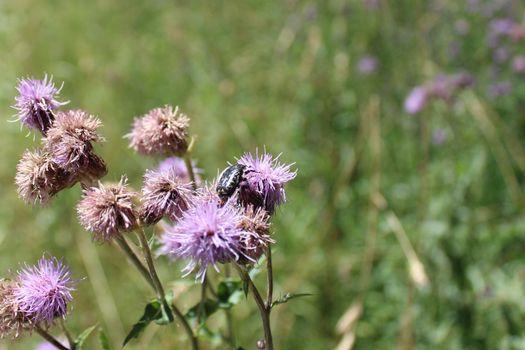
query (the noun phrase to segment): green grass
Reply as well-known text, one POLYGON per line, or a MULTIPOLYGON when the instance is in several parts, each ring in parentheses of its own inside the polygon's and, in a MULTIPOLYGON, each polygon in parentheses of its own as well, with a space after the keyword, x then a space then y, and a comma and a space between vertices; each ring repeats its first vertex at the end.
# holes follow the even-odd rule
MULTIPOLYGON (((279 210, 274 222, 276 293, 309 292, 314 296, 293 301, 274 310, 272 321, 277 349, 333 349, 343 337, 335 328, 340 317, 353 305, 363 304, 363 312, 352 329, 357 349, 419 348, 426 349, 525 349, 524 228, 524 144, 523 85, 516 77, 514 94, 495 102, 486 97, 490 57, 485 41, 487 20, 467 13, 457 1, 444 1, 441 11, 420 0, 384 1, 379 11, 368 11, 360 1, 241 1, 230 2, 178 1, 43 1, 19 0, 0 2, 0 111, 5 122, 0 130, 0 184, 0 271, 7 276, 23 261, 34 262, 45 252, 64 257, 77 277, 82 277, 67 323, 77 332, 99 321, 116 349, 141 312, 144 304, 152 294, 114 246, 93 244, 77 222, 74 207, 81 194, 78 187, 60 194, 49 206, 31 208, 18 199, 13 181, 16 164, 24 149, 37 145, 11 119, 17 77, 53 74, 57 82, 65 81, 62 95, 71 108, 82 108, 102 118, 106 143, 97 149, 110 166, 108 182, 127 174, 135 189, 140 186, 142 173, 157 162, 134 154, 122 137, 129 129, 133 118, 163 104, 178 104, 191 118, 191 133, 197 136, 195 155, 208 180, 245 151, 265 148, 297 166, 298 176, 287 189, 288 203, 279 210), (478 83, 473 91, 463 93, 452 107, 434 102, 421 116, 411 117, 402 110, 403 100, 412 87, 441 72, 453 72, 463 69, 473 73, 478 83), (378 73, 364 77, 354 69, 360 55, 371 53, 381 60, 378 73), (409 273, 409 262, 421 261, 429 282, 419 287, 409 273), (468 18, 472 28, 467 37, 459 37, 452 29, 457 18, 468 18), (430 133, 438 127, 446 129, 450 137, 442 146, 431 144, 430 133), (456 60, 446 56, 448 45, 455 40, 463 41, 463 50, 456 60), (417 257, 405 254, 397 237, 407 238, 417 257), (403 230, 395 236, 391 218, 398 218, 403 230)), ((245 300, 234 311, 237 342, 251 350, 262 332, 254 303, 245 300)), ((153 327, 128 348, 172 349, 185 343, 181 327, 153 327)), ((160 259, 161 280, 191 289, 179 302, 189 309, 199 292, 191 277, 181 282, 180 266, 160 259)), ((39 341, 35 335, 16 342, 3 341, 9 349, 29 349, 39 341)), ((210 323, 221 324, 221 315, 216 315, 210 323)), ((87 348, 97 348, 94 338, 87 348)))

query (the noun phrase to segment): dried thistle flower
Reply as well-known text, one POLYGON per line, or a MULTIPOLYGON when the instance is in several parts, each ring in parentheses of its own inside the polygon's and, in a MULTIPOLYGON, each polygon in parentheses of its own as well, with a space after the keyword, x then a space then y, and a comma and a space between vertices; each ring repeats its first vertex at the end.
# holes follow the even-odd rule
POLYGON ((15 180, 18 190, 19 197, 25 201, 33 204, 38 203, 42 204, 48 202, 55 194, 64 189, 73 185, 74 183, 70 174, 56 165, 47 152, 38 149, 34 151, 26 150, 23 155, 17 166, 17 170, 15 180))
POLYGON ((270 225, 269 221, 270 217, 268 213, 262 208, 255 209, 253 206, 249 206, 246 210, 242 219, 239 223, 239 227, 244 231, 252 232, 252 235, 247 235, 243 236, 241 243, 243 254, 240 259, 239 262, 243 264, 249 264, 258 260, 262 255, 267 247, 276 242, 271 238, 269 229, 270 225), (245 257, 249 257, 251 259, 246 259, 245 257))
POLYGON ((295 178, 297 173, 296 171, 291 171, 291 164, 287 165, 279 163, 280 155, 274 158, 271 154, 264 152, 260 157, 257 150, 255 156, 248 153, 244 154, 237 163, 245 166, 244 175, 245 180, 240 182, 239 200, 246 206, 251 204, 257 207, 263 207, 269 214, 273 214, 276 206, 286 201, 284 186, 287 182, 295 178))
POLYGON ((26 315, 20 311, 14 292, 17 287, 17 283, 10 280, 0 280, 0 339, 8 337, 13 339, 18 337, 23 330, 31 330, 34 326, 26 315))
POLYGON ((104 185, 100 182, 98 187, 91 187, 84 190, 83 197, 77 206, 77 212, 80 222, 85 229, 93 233, 93 237, 95 241, 103 242, 108 241, 123 232, 132 230, 136 227, 137 217, 133 204, 133 200, 135 193, 128 190, 126 177, 122 177, 118 184, 114 184, 104 185))
POLYGON ((146 171, 144 178, 144 184, 142 190, 142 204, 139 215, 142 221, 148 225, 156 223, 165 215, 175 222, 189 206, 191 199, 192 192, 190 183, 185 182, 177 176, 175 169, 171 168, 163 172, 155 171, 146 171))
MULTIPOLYGON (((167 158, 160 163, 157 169, 160 172, 175 171, 176 176, 180 178, 182 182, 186 183, 191 182, 191 180, 184 160, 176 156, 172 156, 167 158)), ((192 160, 192 166, 195 178, 196 184, 198 186, 202 185, 202 180, 200 176, 202 169, 198 168, 196 160, 192 160)))
POLYGON ((189 259, 189 262, 183 270, 185 277, 198 267, 197 278, 203 281, 206 274, 207 266, 212 265, 218 271, 217 264, 237 261, 242 257, 251 260, 249 256, 244 255, 241 242, 246 241, 246 237, 254 234, 243 229, 240 224, 243 218, 242 209, 233 205, 231 201, 222 207, 218 207, 215 201, 199 203, 185 212, 175 226, 169 227, 160 238, 161 246, 159 253, 167 255, 174 259, 189 259))
POLYGON ((145 116, 135 119, 133 127, 130 133, 125 136, 130 139, 130 147, 139 153, 146 155, 181 155, 185 153, 188 147, 187 140, 187 129, 189 125, 189 118, 181 112, 178 106, 174 110, 171 106, 167 105, 163 108, 155 108, 148 112, 145 116))
POLYGON ((19 79, 19 83, 17 87, 19 94, 16 98, 16 103, 13 107, 18 110, 17 117, 22 124, 31 129, 36 129, 45 134, 52 124, 55 117, 53 111, 63 105, 67 104, 67 102, 60 102, 56 100, 60 92, 61 88, 56 88, 51 78, 46 75, 43 80, 38 80, 33 78, 19 79))
POLYGON ((103 160, 95 154, 92 143, 102 141, 104 139, 98 135, 97 130, 101 125, 101 122, 96 118, 81 110, 71 110, 64 112, 59 112, 52 126, 48 131, 47 136, 44 140, 45 149, 48 149, 55 163, 65 170, 73 174, 79 179, 89 179, 87 180, 99 179, 107 173, 107 169, 103 160))
POLYGON ((24 265, 18 273, 17 278, 18 285, 14 291, 14 296, 18 304, 19 309, 34 323, 43 323, 48 326, 52 325, 55 318, 66 316, 68 303, 72 301, 72 297, 71 293, 74 289, 75 282, 71 278, 71 274, 69 268, 61 261, 53 257, 50 258, 42 257, 35 266, 24 265))

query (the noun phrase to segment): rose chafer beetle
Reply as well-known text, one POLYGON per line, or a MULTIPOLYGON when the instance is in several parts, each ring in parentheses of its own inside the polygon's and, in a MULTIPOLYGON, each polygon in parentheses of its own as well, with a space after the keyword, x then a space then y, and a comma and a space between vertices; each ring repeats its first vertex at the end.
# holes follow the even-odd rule
POLYGON ((245 166, 240 164, 235 164, 228 167, 220 174, 218 182, 216 188, 217 193, 223 202, 227 201, 235 192, 239 186, 244 176, 245 166))

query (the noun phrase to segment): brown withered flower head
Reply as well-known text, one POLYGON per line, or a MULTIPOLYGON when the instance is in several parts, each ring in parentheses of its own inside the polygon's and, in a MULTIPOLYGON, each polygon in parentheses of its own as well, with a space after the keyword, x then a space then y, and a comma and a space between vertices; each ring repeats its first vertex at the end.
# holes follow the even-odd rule
POLYGON ((95 241, 104 242, 108 241, 125 231, 129 231, 135 228, 137 223, 137 216, 134 208, 133 201, 135 194, 127 188, 127 178, 123 176, 118 184, 110 184, 106 185, 99 183, 98 187, 91 187, 84 190, 83 197, 77 206, 77 212, 81 225, 87 230, 93 233, 93 237, 95 241))
POLYGON ((101 125, 100 120, 81 110, 71 110, 64 112, 59 112, 52 126, 48 131, 44 142, 45 148, 49 150, 54 162, 63 169, 76 176, 79 180, 86 179, 92 180, 102 178, 107 172, 107 168, 103 160, 95 154, 92 143, 103 141, 102 137, 98 135, 97 130, 101 125))
POLYGON ((17 287, 17 283, 10 280, 0 280, 0 338, 11 338, 13 339, 18 337, 22 331, 29 331, 33 329, 34 325, 26 315, 19 308, 15 295, 15 291, 17 287))
POLYGON ((19 197, 25 201, 32 204, 42 204, 46 203, 58 192, 74 184, 70 173, 64 170, 54 163, 49 154, 42 150, 38 149, 34 151, 26 150, 23 155, 17 166, 17 170, 15 180, 18 190, 19 197))
POLYGON ((260 208, 255 209, 253 206, 248 206, 241 221, 239 223, 239 228, 252 233, 252 235, 243 236, 241 243, 243 255, 240 256, 239 264, 252 264, 260 258, 269 245, 276 242, 270 237, 270 224, 269 222, 270 216, 264 209, 260 208), (251 260, 247 259, 246 257, 253 259, 251 260))
POLYGON ((130 147, 139 153, 145 155, 183 155, 186 151, 188 146, 187 142, 189 119, 186 115, 182 113, 178 106, 174 110, 172 106, 166 105, 165 107, 152 109, 145 116, 135 119, 132 130, 126 136, 130 141, 130 147))
POLYGON ((156 223, 164 216, 169 217, 172 221, 176 221, 189 206, 191 201, 192 191, 191 183, 184 183, 183 179, 178 176, 174 169, 168 169, 162 172, 147 170, 144 177, 144 184, 142 190, 142 205, 139 214, 142 222, 148 225, 156 223))

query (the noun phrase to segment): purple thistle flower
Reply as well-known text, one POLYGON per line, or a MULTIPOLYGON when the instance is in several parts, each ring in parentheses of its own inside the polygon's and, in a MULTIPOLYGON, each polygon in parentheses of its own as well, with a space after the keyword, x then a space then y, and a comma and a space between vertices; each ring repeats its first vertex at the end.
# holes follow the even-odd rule
POLYGON ((18 119, 22 124, 31 129, 37 129, 45 134, 55 118, 53 111, 59 107, 69 102, 60 102, 56 100, 62 87, 56 88, 51 78, 46 75, 43 80, 38 80, 31 78, 23 79, 19 79, 19 83, 17 87, 19 94, 16 98, 16 103, 13 107, 18 110, 18 119))
POLYGON ((410 93, 405 100, 404 104, 404 108, 407 113, 414 115, 419 113, 423 110, 427 103, 428 99, 428 93, 426 88, 422 86, 416 86, 410 93))
POLYGON ((14 294, 20 310, 35 323, 43 322, 49 326, 53 325, 53 320, 58 317, 65 317, 67 310, 67 305, 72 299, 71 293, 74 289, 75 282, 71 278, 71 274, 69 268, 60 261, 53 257, 49 258, 42 257, 35 266, 28 266, 27 264, 18 272, 17 277, 18 286, 15 289, 14 294))
POLYGON ((14 339, 18 337, 22 331, 27 330, 31 331, 34 326, 29 318, 25 316, 25 314, 20 311, 15 295, 15 291, 17 287, 17 283, 10 280, 0 280, 0 339, 8 337, 14 339))
POLYGON ((265 152, 259 156, 257 149, 255 157, 248 153, 244 154, 237 163, 245 166, 244 176, 246 180, 241 182, 239 196, 240 200, 245 206, 251 204, 257 207, 263 207, 268 213, 272 214, 276 206, 286 201, 284 186, 287 182, 295 178, 298 171, 291 171, 291 164, 287 165, 279 163, 280 154, 275 158, 270 154, 265 152))
POLYGON ((145 116, 135 119, 133 127, 130 133, 125 136, 130 139, 130 147, 139 153, 145 155, 181 155, 185 153, 188 147, 187 140, 187 129, 189 125, 189 118, 181 112, 178 106, 174 109, 167 104, 164 108, 156 108, 148 112, 145 116))
MULTIPOLYGON (((164 159, 159 165, 156 171, 163 172, 161 173, 167 172, 174 171, 175 175, 180 178, 183 183, 191 182, 186 165, 183 159, 174 156, 164 159)), ((198 168, 195 160, 192 160, 192 165, 195 178, 198 187, 203 182, 199 175, 202 173, 202 169, 198 168)))
POLYGON ((99 179, 107 173, 107 169, 103 160, 95 154, 93 147, 92 142, 99 142, 105 140, 97 134, 97 129, 101 126, 101 122, 96 118, 81 110, 72 110, 65 112, 59 112, 52 126, 48 131, 46 138, 43 141, 46 148, 52 156, 55 163, 63 169, 71 173, 80 180, 85 179, 90 181, 94 179, 99 179))
POLYGON ((98 187, 91 187, 84 190, 83 197, 77 206, 77 212, 80 222, 85 229, 93 233, 93 240, 103 242, 111 240, 122 232, 133 230, 137 226, 137 221, 133 201, 135 194, 127 189, 127 178, 123 176, 118 184, 103 185, 101 182, 98 187))
POLYGON ((57 166, 52 160, 47 152, 40 150, 31 151, 26 150, 17 166, 17 170, 15 178, 15 182, 17 186, 19 197, 28 203, 34 204, 39 203, 41 204, 46 203, 56 194, 60 191, 73 185, 74 183, 71 175, 66 171, 57 166))
POLYGON ((168 228, 160 239, 162 245, 159 253, 175 259, 190 259, 183 271, 185 277, 197 268, 197 279, 203 280, 208 266, 213 265, 217 271, 217 263, 225 263, 238 260, 242 257, 251 260, 249 256, 244 255, 241 241, 254 234, 240 227, 243 217, 242 209, 233 205, 231 201, 219 208, 214 200, 200 203, 183 213, 176 225, 168 228))
POLYGON ((191 183, 184 183, 182 178, 178 177, 174 169, 171 168, 163 172, 153 171, 146 171, 144 178, 144 184, 142 190, 142 206, 139 214, 142 221, 148 225, 156 223, 164 216, 168 216, 172 221, 176 221, 189 206, 191 199, 192 192, 191 183))

